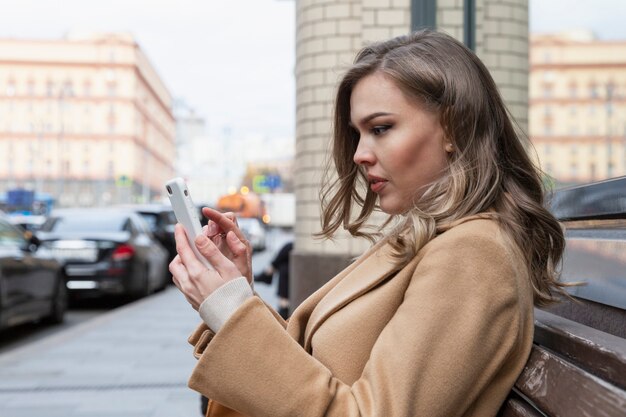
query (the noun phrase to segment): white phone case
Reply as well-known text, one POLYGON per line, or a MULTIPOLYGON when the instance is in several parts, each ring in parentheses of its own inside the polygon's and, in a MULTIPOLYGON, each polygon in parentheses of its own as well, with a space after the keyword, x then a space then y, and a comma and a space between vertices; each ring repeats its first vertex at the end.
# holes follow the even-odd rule
POLYGON ((197 249, 194 241, 196 236, 202 233, 202 229, 198 213, 198 209, 194 204, 186 184, 182 178, 177 177, 168 181, 165 185, 167 193, 178 222, 184 226, 187 235, 188 241, 195 255, 207 268, 214 269, 207 259, 202 256, 197 249))

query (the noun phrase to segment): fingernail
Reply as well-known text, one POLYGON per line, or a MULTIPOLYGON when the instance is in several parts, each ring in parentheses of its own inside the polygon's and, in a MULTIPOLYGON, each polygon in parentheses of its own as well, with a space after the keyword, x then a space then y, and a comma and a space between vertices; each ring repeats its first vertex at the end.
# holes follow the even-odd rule
POLYGON ((209 226, 209 235, 212 236, 218 233, 219 232, 218 227, 214 222, 210 222, 208 226, 209 226))
POLYGON ((231 231, 227 233, 227 238, 234 242, 237 241, 238 241, 238 239, 235 233, 231 231))

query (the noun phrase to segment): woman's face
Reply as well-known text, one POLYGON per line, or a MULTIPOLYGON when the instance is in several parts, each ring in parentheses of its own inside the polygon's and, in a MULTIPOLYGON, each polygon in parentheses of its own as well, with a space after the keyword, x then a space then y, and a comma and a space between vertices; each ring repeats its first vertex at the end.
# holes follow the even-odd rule
POLYGON ((365 169, 371 190, 378 194, 380 208, 387 214, 403 214, 413 207, 413 202, 424 192, 424 188, 442 175, 447 165, 446 147, 451 152, 451 145, 446 140, 437 114, 427 111, 415 102, 407 98, 394 82, 381 73, 375 73, 360 80, 353 89, 350 102, 351 110, 351 123, 360 136, 358 145, 353 160, 365 169))

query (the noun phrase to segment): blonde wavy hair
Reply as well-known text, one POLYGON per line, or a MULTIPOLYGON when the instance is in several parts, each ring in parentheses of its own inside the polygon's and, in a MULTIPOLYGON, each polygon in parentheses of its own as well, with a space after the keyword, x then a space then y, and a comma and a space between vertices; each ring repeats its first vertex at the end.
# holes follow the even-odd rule
POLYGON ((397 219, 397 224, 387 236, 393 248, 398 268, 407 264, 423 246, 451 223, 466 216, 483 213, 496 219, 525 258, 529 267, 536 305, 544 305, 556 300, 558 295, 566 294, 563 288, 567 285, 558 281, 558 267, 564 250, 565 240, 559 223, 544 206, 544 192, 539 169, 534 165, 514 127, 512 120, 488 70, 472 51, 450 36, 431 30, 422 30, 411 34, 368 45, 361 50, 339 84, 335 103, 332 160, 327 168, 322 191, 322 229, 319 235, 330 239, 341 226, 355 236, 365 237, 373 241, 382 235, 366 227, 366 223, 373 211, 377 209, 377 196, 370 190, 364 169, 352 161, 359 141, 358 134, 350 124, 350 99, 354 86, 363 78, 376 72, 382 73, 396 84, 407 96, 428 109, 439 114, 442 128, 455 150, 450 154, 447 172, 417 195, 413 209, 401 216, 390 216, 385 225, 397 219), (354 206, 360 207, 360 211, 353 213, 354 206))

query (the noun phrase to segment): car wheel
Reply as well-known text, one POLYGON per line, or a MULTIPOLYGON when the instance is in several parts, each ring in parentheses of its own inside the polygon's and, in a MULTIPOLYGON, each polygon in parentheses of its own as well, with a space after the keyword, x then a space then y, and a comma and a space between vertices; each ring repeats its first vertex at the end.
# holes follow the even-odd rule
POLYGON ((65 281, 61 276, 58 280, 57 288, 52 304, 51 310, 49 315, 44 319, 46 323, 54 324, 58 324, 63 322, 65 313, 68 307, 68 293, 65 281))

